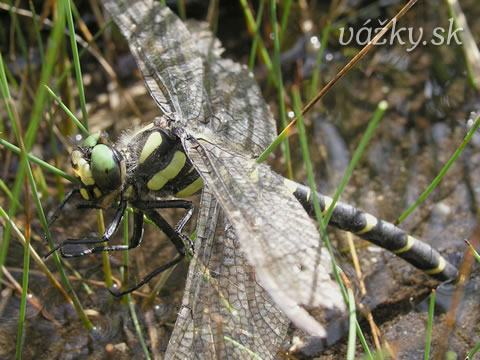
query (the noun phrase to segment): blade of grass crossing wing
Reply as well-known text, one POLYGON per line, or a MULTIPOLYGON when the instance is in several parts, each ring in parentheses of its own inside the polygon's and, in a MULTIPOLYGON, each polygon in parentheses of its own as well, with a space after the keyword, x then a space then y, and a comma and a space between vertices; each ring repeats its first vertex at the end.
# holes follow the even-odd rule
MULTIPOLYGON (((316 198, 316 190, 310 158, 308 150, 308 145, 305 130, 302 119, 300 96, 298 90, 294 88, 292 96, 295 114, 296 112, 299 137, 310 187, 314 201, 313 203, 321 237, 324 241, 332 260, 334 275, 339 285, 346 303, 349 304, 349 297, 341 279, 339 272, 339 268, 336 263, 331 245, 326 234, 326 227, 318 201, 316 198)), ((357 321, 355 318, 355 328, 365 352, 369 358, 373 358, 357 321)))

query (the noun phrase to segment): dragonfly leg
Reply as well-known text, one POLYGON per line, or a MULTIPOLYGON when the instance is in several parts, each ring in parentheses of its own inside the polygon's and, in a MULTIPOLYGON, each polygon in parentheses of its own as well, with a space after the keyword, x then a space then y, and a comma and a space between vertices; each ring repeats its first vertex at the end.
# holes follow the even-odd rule
MULTIPOLYGON (((113 219, 109 225, 101 238, 89 238, 75 239, 69 238, 58 245, 44 256, 46 258, 59 249, 61 249, 61 255, 66 258, 85 256, 92 253, 103 251, 119 251, 128 249, 129 247, 125 245, 107 246, 99 246, 86 249, 82 251, 74 252, 66 252, 62 249, 65 245, 78 244, 96 244, 104 242, 108 242, 118 229, 123 217, 127 204, 127 200, 122 200, 117 209, 113 219)), ((143 213, 141 213, 142 221, 140 225, 140 230, 135 231, 138 226, 134 226, 133 242, 138 244, 140 242, 143 229, 143 213), (135 239, 139 231, 140 231, 140 239, 135 239)))
POLYGON ((154 210, 147 210, 146 214, 165 234, 175 246, 178 252, 178 256, 174 259, 168 263, 159 267, 153 271, 148 275, 141 281, 134 286, 124 291, 120 292, 110 289, 108 290, 115 296, 121 296, 130 293, 134 291, 151 280, 152 278, 175 265, 181 261, 185 256, 187 250, 182 239, 186 236, 181 233, 177 232, 177 230, 171 227, 171 225, 159 214, 154 210))

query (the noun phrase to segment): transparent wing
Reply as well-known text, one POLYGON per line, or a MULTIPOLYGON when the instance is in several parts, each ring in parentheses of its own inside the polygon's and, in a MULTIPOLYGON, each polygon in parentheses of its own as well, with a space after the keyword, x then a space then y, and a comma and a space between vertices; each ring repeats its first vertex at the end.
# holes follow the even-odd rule
POLYGON ((235 359, 252 358, 252 353, 264 359, 272 359, 280 349, 285 337, 289 321, 272 302, 265 290, 256 283, 253 269, 249 266, 239 250, 239 243, 234 231, 210 191, 206 188, 202 196, 197 230, 196 251, 190 265, 183 302, 167 350, 166 359, 183 359, 202 358, 235 359))
POLYGON ((148 0, 105 0, 104 5, 126 38, 150 93, 163 112, 175 120, 174 126, 180 131, 186 131, 193 136, 205 138, 241 152, 257 156, 272 142, 276 134, 276 127, 274 119, 262 96, 253 76, 246 67, 229 60, 219 58, 222 51, 219 41, 213 37, 206 24, 192 22, 189 26, 191 33, 184 23, 167 7, 162 7, 159 2, 148 0))
POLYGON ((183 22, 167 7, 162 7, 160 3, 152 0, 106 0, 102 2, 128 41, 130 49, 144 78, 147 87, 151 95, 163 112, 173 118, 179 126, 184 126, 188 123, 195 123, 206 116, 203 113, 203 97, 204 93, 203 80, 204 69, 201 57, 198 53, 195 41, 183 22))
POLYGON ((300 204, 284 185, 283 178, 271 171, 268 166, 258 164, 253 160, 214 144, 191 138, 185 138, 184 146, 195 166, 220 204, 234 228, 248 263, 253 266, 260 285, 266 289, 277 305, 296 325, 312 335, 326 336, 324 327, 307 313, 306 309, 320 307, 343 310, 343 300, 338 285, 331 277, 331 259, 326 249, 321 246, 319 235, 314 224, 300 204))
POLYGON ((272 114, 261 93, 260 89, 253 76, 246 66, 235 62, 229 59, 222 59, 218 58, 205 64, 205 79, 204 83, 206 91, 212 113, 208 125, 209 133, 204 129, 203 133, 195 134, 195 138, 203 138, 229 149, 254 157, 258 157, 276 137, 276 124, 272 114))

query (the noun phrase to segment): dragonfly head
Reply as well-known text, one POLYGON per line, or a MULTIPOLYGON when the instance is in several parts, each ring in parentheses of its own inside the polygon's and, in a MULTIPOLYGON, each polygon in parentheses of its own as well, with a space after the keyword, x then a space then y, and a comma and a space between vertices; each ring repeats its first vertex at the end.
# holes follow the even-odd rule
POLYGON ((86 138, 82 145, 71 153, 71 163, 75 177, 79 180, 81 196, 86 200, 94 202, 98 202, 106 204, 114 199, 122 189, 125 180, 126 172, 126 167, 123 155, 109 143, 108 139, 99 132, 93 134, 86 138))

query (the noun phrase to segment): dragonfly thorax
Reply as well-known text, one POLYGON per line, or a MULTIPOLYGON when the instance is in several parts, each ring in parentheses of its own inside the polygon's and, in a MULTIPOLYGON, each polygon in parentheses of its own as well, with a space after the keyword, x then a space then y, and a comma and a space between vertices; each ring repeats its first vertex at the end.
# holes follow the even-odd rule
POLYGON ((74 173, 80 183, 80 191, 83 198, 101 205, 107 205, 120 194, 133 201, 141 200, 151 195, 158 197, 172 197, 182 198, 190 196, 199 191, 203 185, 203 181, 186 155, 179 139, 155 121, 136 132, 124 135, 118 146, 110 145, 107 139, 98 133, 89 136, 80 147, 71 153, 71 160, 74 173))

